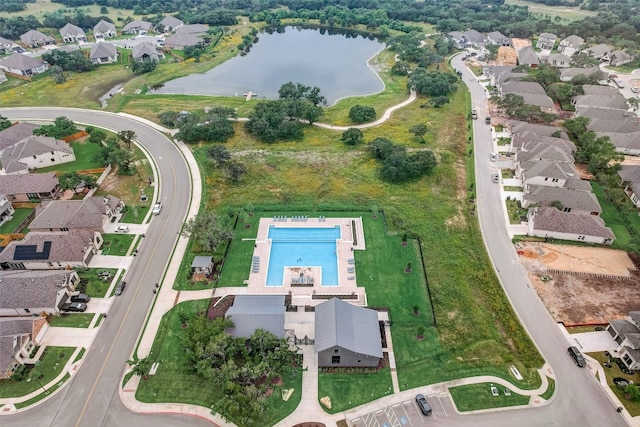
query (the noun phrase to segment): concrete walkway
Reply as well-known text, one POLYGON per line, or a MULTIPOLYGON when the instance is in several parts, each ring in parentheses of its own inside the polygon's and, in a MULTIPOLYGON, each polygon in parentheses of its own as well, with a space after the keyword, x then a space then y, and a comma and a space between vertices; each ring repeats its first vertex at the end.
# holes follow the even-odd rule
POLYGON ((132 256, 124 256, 102 255, 94 255, 89 263, 89 268, 107 268, 124 269, 128 269, 133 261, 134 257, 132 256))

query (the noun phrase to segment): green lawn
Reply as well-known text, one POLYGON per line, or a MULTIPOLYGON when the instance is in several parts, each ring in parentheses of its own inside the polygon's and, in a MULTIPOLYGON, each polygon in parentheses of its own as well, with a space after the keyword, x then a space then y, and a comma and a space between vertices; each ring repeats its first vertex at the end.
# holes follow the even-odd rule
POLYGON ((341 412, 361 405, 393 393, 391 377, 391 373, 389 368, 384 368, 378 371, 359 373, 352 372, 340 373, 319 373, 318 382, 318 398, 328 396, 331 401, 332 408, 328 409, 321 404, 322 408, 328 413, 333 414, 341 412))
MULTIPOLYGON (((219 390, 214 389, 201 377, 187 373, 184 361, 184 346, 183 341, 186 335, 186 330, 181 328, 180 313, 184 313, 189 318, 207 309, 210 300, 201 300, 180 303, 163 316, 160 326, 149 357, 152 361, 161 363, 157 373, 145 381, 141 381, 136 393, 136 398, 143 402, 172 402, 198 404, 209 408, 217 398, 219 390)), ((272 425, 292 412, 298 404, 301 398, 302 372, 297 368, 294 375, 283 378, 283 385, 275 388, 274 392, 269 399, 272 410, 264 419, 256 420, 254 425, 259 426, 272 425), (288 401, 284 402, 281 397, 281 388, 294 388, 294 393, 288 401)))
POLYGON ((66 381, 68 381, 70 377, 70 373, 66 373, 62 379, 51 387, 46 390, 47 393, 43 393, 39 394, 32 398, 22 402, 16 403, 15 404, 16 409, 20 409, 25 408, 45 398, 45 397, 64 385, 66 381))
POLYGON ((22 222, 34 209, 30 208, 16 208, 11 220, 6 222, 0 226, 0 234, 10 234, 21 231, 16 229, 22 222))
POLYGON ((100 147, 98 144, 94 144, 87 142, 73 142, 69 144, 73 149, 76 161, 38 169, 35 171, 39 173, 50 172, 61 172, 80 171, 82 170, 98 168, 104 166, 101 164, 93 161, 95 154, 99 151, 100 147))
POLYGON ((522 208, 520 202, 514 199, 510 199, 505 201, 509 217, 510 224, 519 224, 521 221, 521 217, 527 217, 528 209, 522 208))
POLYGON ((618 197, 621 197, 621 202, 624 207, 620 210, 609 200, 603 188, 597 182, 593 181, 591 183, 593 191, 601 205, 602 211, 601 217, 616 236, 616 240, 613 243, 611 247, 621 249, 633 249, 640 240, 640 218, 637 210, 629 199, 623 194, 618 193, 618 197))
POLYGON ((95 315, 94 313, 69 313, 56 316, 50 316, 48 320, 50 325, 53 327, 65 327, 84 328, 88 328, 90 323, 95 315))
POLYGON ((539 396, 543 398, 543 399, 548 400, 552 397, 555 391, 555 381, 553 378, 547 377, 547 380, 549 385, 547 389, 544 393, 539 396))
POLYGON ((108 269, 104 268, 98 269, 90 269, 76 269, 81 280, 81 284, 76 290, 83 292, 92 297, 102 298, 106 296, 106 293, 117 270, 118 269, 108 269), (109 272, 110 274, 109 278, 105 280, 97 275, 100 272, 109 272))
MULTIPOLYGON (((197 290, 213 288, 216 282, 207 280, 195 282, 191 279, 191 265, 195 256, 208 256, 213 254, 200 252, 194 253, 193 251, 196 246, 194 239, 190 239, 184 255, 175 281, 172 287, 177 290, 197 290)), ((218 253, 214 255, 214 261, 217 259, 221 259, 223 254, 218 253)))
POLYGON ((36 366, 27 369, 26 375, 22 381, 6 380, 0 380, 0 398, 18 397, 23 396, 39 389, 41 387, 36 380, 45 385, 59 375, 62 369, 74 352, 75 348, 71 347, 47 347, 44 351, 41 357, 40 363, 36 366))
MULTIPOLYGON (((621 377, 631 381, 637 384, 640 383, 640 372, 630 375, 622 373, 617 364, 613 363, 611 364, 611 368, 603 367, 605 374, 607 383, 611 389, 629 412, 632 417, 640 416, 640 401, 631 401, 624 396, 624 392, 616 387, 613 383, 612 379, 616 377, 621 377)), ((608 360, 603 351, 596 353, 588 353, 588 355, 594 358, 602 365, 608 360)))
POLYGON ((504 395, 504 386, 496 385, 499 392, 499 396, 493 396, 490 388, 494 383, 482 383, 477 384, 448 388, 458 410, 462 412, 504 407, 524 405, 528 404, 530 397, 517 394, 512 391, 510 396, 504 395))
POLYGON ((127 204, 124 209, 124 213, 121 222, 124 223, 128 223, 141 224, 148 212, 150 208, 153 196, 154 191, 154 187, 147 186, 142 190, 147 196, 147 201, 143 202, 139 200, 139 194, 138 199, 135 203, 131 205, 127 204))
POLYGON ((102 247, 102 255, 108 255, 125 256, 128 250, 132 244, 135 237, 135 235, 131 234, 103 234, 104 239, 104 243, 102 247))

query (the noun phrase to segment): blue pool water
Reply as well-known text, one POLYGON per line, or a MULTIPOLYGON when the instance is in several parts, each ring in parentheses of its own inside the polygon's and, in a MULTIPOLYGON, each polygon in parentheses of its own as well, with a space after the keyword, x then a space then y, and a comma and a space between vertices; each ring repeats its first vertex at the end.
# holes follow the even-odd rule
POLYGON ((340 227, 297 228, 290 228, 270 226, 268 236, 272 240, 266 286, 283 286, 284 274, 285 267, 294 267, 298 266, 311 267, 322 267, 322 286, 338 286, 338 272, 336 247, 336 240, 340 238, 340 227))

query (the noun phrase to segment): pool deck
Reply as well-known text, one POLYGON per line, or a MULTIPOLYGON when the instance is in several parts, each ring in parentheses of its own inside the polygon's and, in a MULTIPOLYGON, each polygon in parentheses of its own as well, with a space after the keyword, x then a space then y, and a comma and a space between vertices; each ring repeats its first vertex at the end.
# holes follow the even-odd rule
POLYGON ((251 269, 247 283, 247 294, 292 294, 292 305, 301 306, 314 306, 327 300, 318 296, 354 295, 348 301, 353 304, 367 306, 365 289, 357 287, 357 266, 355 262, 354 251, 366 248, 361 218, 301 218, 295 219, 289 218, 276 217, 260 219, 253 255, 254 259, 258 259, 257 266, 251 269), (336 251, 338 266, 338 286, 326 287, 321 286, 321 274, 320 270, 311 266, 297 266, 285 271, 285 280, 283 286, 266 286, 266 282, 271 248, 271 241, 268 237, 269 226, 299 228, 331 227, 340 226, 341 238, 337 240, 336 251), (314 284, 308 283, 292 285, 293 279, 301 274, 305 277, 314 277, 314 284))

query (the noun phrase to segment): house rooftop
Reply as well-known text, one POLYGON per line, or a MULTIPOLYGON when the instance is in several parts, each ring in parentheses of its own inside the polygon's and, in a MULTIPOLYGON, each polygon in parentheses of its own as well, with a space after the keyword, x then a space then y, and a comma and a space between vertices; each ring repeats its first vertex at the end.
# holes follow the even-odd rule
POLYGON ((41 126, 31 123, 25 122, 21 122, 1 131, 0 132, 0 151, 23 140, 33 135, 34 130, 41 126))
POLYGON ((0 65, 11 69, 15 69, 23 71, 29 70, 43 66, 43 60, 39 59, 35 59, 25 55, 16 52, 11 55, 7 57, 0 60, 0 65))
POLYGON ((593 236, 601 237, 611 239, 615 239, 613 232, 608 228, 600 217, 592 215, 567 212, 562 212, 554 207, 536 207, 533 216, 534 230, 593 236))
POLYGON ((89 230, 73 230, 61 232, 30 232, 21 240, 14 240, 10 242, 0 254, 0 263, 12 263, 30 261, 45 263, 83 262, 85 254, 85 249, 93 240, 94 232, 89 230))
POLYGON ((28 174, 22 174, 0 175, 0 193, 8 195, 38 193, 49 193, 55 189, 59 184, 59 180, 54 172, 46 172, 48 173, 28 174))
POLYGON ((591 192, 575 190, 559 187, 555 187, 539 185, 530 185, 528 193, 524 194, 523 199, 533 203, 537 203, 543 206, 551 206, 554 202, 558 201, 566 208, 589 212, 601 213, 602 209, 595 195, 591 192))
POLYGON ((263 329, 274 334, 279 338, 283 338, 284 332, 285 295, 235 295, 233 305, 226 311, 225 318, 230 319, 235 325, 230 329, 230 333, 236 337, 250 337, 258 329, 263 329))
POLYGON ((564 163, 547 160, 536 160, 538 161, 521 162, 521 166, 524 170, 523 174, 526 180, 539 176, 542 177, 556 179, 568 179, 580 176, 573 163, 564 163))
POLYGON ((30 136, 25 139, 8 148, 4 149, 0 154, 0 161, 7 174, 22 171, 28 169, 27 165, 21 162, 22 159, 28 158, 55 151, 69 154, 73 154, 73 150, 68 144, 61 140, 58 140, 52 137, 40 136, 30 136))
POLYGON ((102 230, 103 216, 107 213, 106 209, 105 198, 97 196, 93 196, 82 200, 59 200, 44 202, 36 208, 35 217, 30 225, 30 229, 35 230, 87 228, 98 231, 102 230))
POLYGON ((20 348, 22 341, 18 337, 25 335, 30 335, 33 331, 34 318, 25 318, 7 317, 5 318, 0 318, 0 371, 5 372, 11 369, 16 354, 20 348))
POLYGON ((212 256, 195 256, 193 261, 191 265, 191 268, 204 268, 208 267, 211 263, 213 258, 212 256))
POLYGON ((54 307, 56 304, 57 292, 66 287, 68 282, 71 271, 55 270, 45 270, 41 271, 27 270, 15 270, 13 271, 4 271, 0 272, 0 308, 39 308, 54 307))
POLYGON ((526 65, 539 65, 540 62, 538 57, 534 50, 532 46, 526 46, 518 51, 518 63, 526 65))
POLYGON ((566 133, 562 128, 546 125, 530 123, 522 121, 514 120, 509 120, 508 124, 510 128, 513 135, 523 132, 531 132, 541 137, 543 136, 550 137, 558 137, 563 139, 570 140, 566 133))
MULTIPOLYGON (((177 34, 172 34, 166 37, 165 42, 165 47, 173 47, 178 48, 190 46, 195 46, 201 44, 204 40, 196 35, 188 33, 175 33, 177 34)), ((178 29, 185 28, 182 27, 178 29)))
POLYGON ((91 59, 95 59, 109 57, 117 55, 117 50, 114 44, 102 42, 97 42, 99 43, 94 44, 91 49, 90 56, 91 59))

